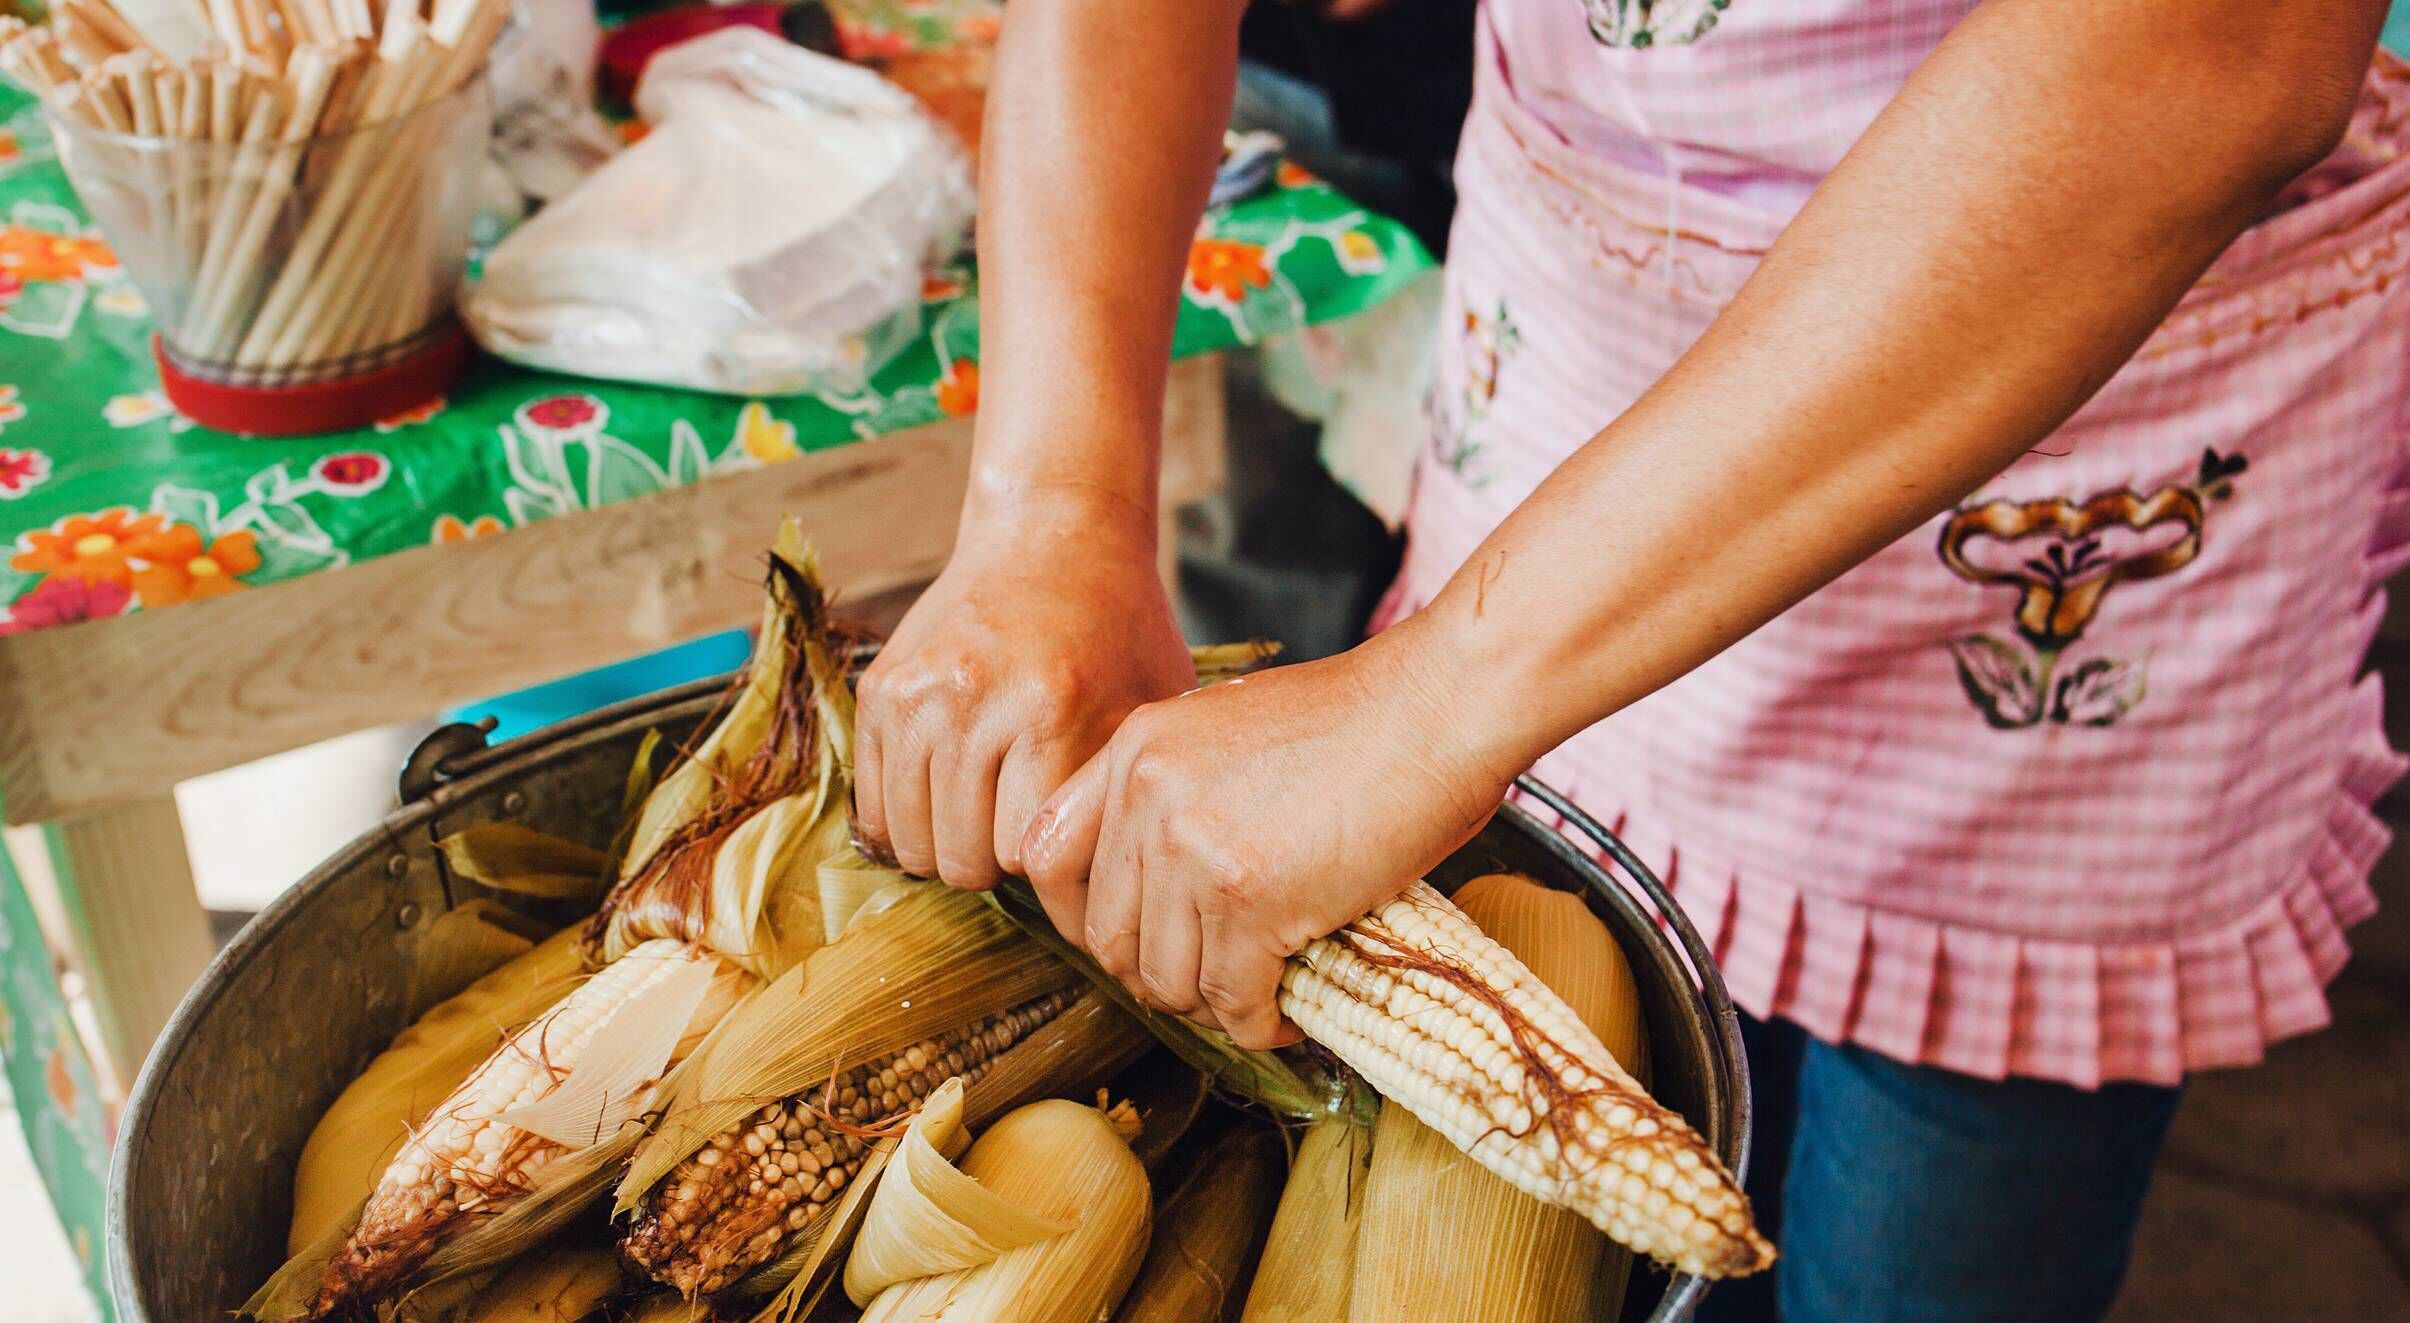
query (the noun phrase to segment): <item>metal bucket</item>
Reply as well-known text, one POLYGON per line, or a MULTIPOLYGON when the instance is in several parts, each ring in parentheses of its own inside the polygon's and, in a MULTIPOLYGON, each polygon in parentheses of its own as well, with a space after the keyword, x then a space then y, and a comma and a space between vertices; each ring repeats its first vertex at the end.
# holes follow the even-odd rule
MULTIPOLYGON (((282 1261, 290 1210, 290 1173, 310 1130, 333 1097, 434 998, 411 987, 418 950, 437 914, 480 895, 528 908, 447 873, 435 841, 475 823, 509 819, 600 847, 616 825, 627 770, 646 731, 681 739, 706 715, 725 682, 714 679, 633 701, 489 749, 469 727, 445 727, 419 749, 403 776, 404 806, 317 869, 253 920, 218 957, 178 1008, 136 1081, 115 1153, 108 1220, 110 1285, 124 1323, 191 1323, 226 1318, 282 1261)), ((1749 1131, 1749 1091, 1734 1012, 1703 944, 1654 876, 1609 833, 1536 781, 1521 788, 1601 848, 1627 875, 1623 886, 1560 833, 1511 804, 1431 879, 1446 891, 1483 872, 1514 870, 1584 895, 1632 960, 1642 996, 1656 1097, 1685 1116, 1736 1171, 1742 1169, 1749 1131)), ((1685 1318, 1708 1284, 1646 1271, 1634 1274, 1624 1320, 1685 1318)))

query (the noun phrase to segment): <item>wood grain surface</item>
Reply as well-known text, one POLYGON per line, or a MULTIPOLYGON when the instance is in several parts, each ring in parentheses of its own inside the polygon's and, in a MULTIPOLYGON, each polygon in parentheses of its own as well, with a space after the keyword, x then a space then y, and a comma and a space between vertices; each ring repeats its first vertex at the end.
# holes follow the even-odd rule
MULTIPOLYGON (((200 604, 0 639, 0 795, 11 823, 60 819, 159 796, 180 780, 347 732, 427 716, 451 704, 521 688, 754 620, 758 610, 762 552, 782 515, 798 515, 840 597, 864 598, 928 582, 949 554, 966 479, 972 426, 962 418, 479 539, 415 550, 200 604)), ((1218 489, 1223 473, 1222 362, 1206 357, 1176 364, 1166 405, 1165 510, 1218 489)))

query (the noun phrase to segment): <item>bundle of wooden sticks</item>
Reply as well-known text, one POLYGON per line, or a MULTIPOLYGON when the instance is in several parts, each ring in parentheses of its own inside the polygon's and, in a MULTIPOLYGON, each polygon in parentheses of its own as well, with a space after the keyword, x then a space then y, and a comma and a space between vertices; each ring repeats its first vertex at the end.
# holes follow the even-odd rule
POLYGON ((468 194, 457 153, 441 150, 459 116, 426 110, 474 82, 510 14, 511 0, 383 0, 380 14, 365 0, 200 0, 210 38, 193 59, 168 60, 110 0, 56 0, 48 28, 0 18, 0 72, 36 91, 69 127, 63 135, 69 169, 106 231, 121 223, 139 232, 112 236, 122 248, 145 243, 174 277, 170 307, 153 309, 178 359, 227 378, 268 383, 383 353, 447 317, 459 253, 431 254, 427 198, 468 194))

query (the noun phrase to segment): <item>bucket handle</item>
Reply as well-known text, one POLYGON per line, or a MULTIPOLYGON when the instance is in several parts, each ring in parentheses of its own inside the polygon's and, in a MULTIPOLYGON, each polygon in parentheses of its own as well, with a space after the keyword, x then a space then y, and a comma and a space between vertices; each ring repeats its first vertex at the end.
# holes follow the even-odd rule
POLYGON ((1614 862, 1648 900, 1686 954, 1696 972, 1718 1036, 1722 1039, 1732 1066, 1726 1085, 1731 1104, 1728 1122, 1733 1128, 1739 1160, 1734 1168, 1734 1179, 1745 1182, 1748 1169, 1753 1111, 1745 1045, 1740 1037, 1737 1013, 1707 945, 1660 879, 1617 835, 1551 787, 1526 773, 1515 780, 1516 791, 1548 808, 1614 862))

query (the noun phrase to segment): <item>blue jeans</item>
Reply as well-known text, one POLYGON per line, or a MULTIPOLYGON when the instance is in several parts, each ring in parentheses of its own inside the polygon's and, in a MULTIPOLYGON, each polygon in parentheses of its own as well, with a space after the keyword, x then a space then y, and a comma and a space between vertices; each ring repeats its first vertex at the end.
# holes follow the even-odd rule
POLYGON ((1863 1049, 1822 1043, 1787 1022, 1742 1017, 1755 1097, 1756 1132, 1748 1188, 1759 1218, 1782 1252, 1773 1273, 1717 1286, 1695 1316, 1704 1323, 2088 1323, 2104 1317, 2119 1290, 2149 1176, 2182 1091, 2140 1084, 2112 1084, 2095 1092, 2023 1078, 1994 1083, 1931 1068, 1908 1066, 1863 1049))

